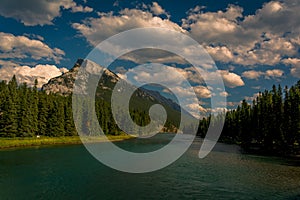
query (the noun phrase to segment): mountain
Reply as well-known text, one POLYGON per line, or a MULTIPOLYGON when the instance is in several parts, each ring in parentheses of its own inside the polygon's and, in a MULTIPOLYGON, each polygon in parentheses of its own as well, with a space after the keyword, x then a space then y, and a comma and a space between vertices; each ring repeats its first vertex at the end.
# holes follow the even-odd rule
MULTIPOLYGON (((131 98, 130 103, 130 110, 138 110, 145 113, 148 113, 150 107, 155 104, 163 105, 168 115, 167 123, 173 124, 172 127, 178 126, 180 121, 180 111, 181 109, 179 105, 170 99, 163 97, 159 92, 147 89, 141 88, 134 88, 135 90, 131 98)), ((62 95, 67 96, 72 94, 73 86, 74 82, 80 66, 83 64, 84 60, 78 59, 73 68, 69 71, 65 73, 60 76, 52 78, 47 84, 43 85, 42 89, 47 93, 57 93, 62 95)), ((122 79, 113 72, 107 69, 105 69, 101 78, 99 81, 98 86, 96 93, 96 98, 102 99, 110 104, 111 100, 112 91, 115 85, 119 81, 125 81, 126 87, 135 87, 122 79)), ((90 69, 91 73, 103 68, 96 64, 90 61, 86 61, 90 63, 93 69, 90 69)), ((183 113, 187 113, 186 111, 183 113)))
MULTIPOLYGON (((46 92, 47 94, 52 93, 57 93, 62 95, 67 96, 72 94, 73 86, 77 74, 80 67, 84 61, 83 59, 78 59, 73 68, 69 71, 57 77, 50 79, 48 83, 42 86, 42 90, 46 92)), ((99 81, 98 86, 96 93, 96 97, 103 99, 107 101, 110 101, 111 94, 113 89, 115 85, 119 80, 126 82, 123 80, 113 72, 107 69, 105 69, 101 78, 99 81)), ((152 102, 158 103, 162 103, 175 108, 175 104, 177 105, 177 109, 179 112, 180 108, 176 103, 172 102, 173 101, 162 96, 157 92, 152 91, 140 88, 134 88, 137 90, 134 94, 135 98, 140 98, 144 100, 142 102, 146 100, 152 102)), ((97 65, 93 67, 98 69, 98 71, 103 69, 102 67, 88 60, 90 66, 97 65)), ((92 75, 94 69, 87 69, 87 71, 91 71, 92 75)), ((135 87, 129 84, 125 87, 135 87)), ((139 103, 135 104, 136 105, 139 103)))
POLYGON ((83 59, 78 59, 72 69, 65 73, 57 77, 51 78, 47 83, 42 86, 41 90, 45 91, 47 94, 52 93, 58 93, 64 95, 68 95, 72 94, 73 86, 77 72, 78 72, 79 68, 83 62, 83 59))

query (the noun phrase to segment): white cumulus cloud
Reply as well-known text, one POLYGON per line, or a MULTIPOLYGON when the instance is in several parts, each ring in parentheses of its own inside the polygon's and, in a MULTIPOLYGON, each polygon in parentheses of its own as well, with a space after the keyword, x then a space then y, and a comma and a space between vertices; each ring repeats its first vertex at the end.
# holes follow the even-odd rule
POLYGON ((224 91, 222 92, 220 92, 220 96, 227 97, 231 95, 227 92, 225 91, 224 91))
POLYGON ((296 0, 288 0, 284 1, 271 1, 266 3, 252 15, 244 15, 241 7, 233 5, 229 5, 226 10, 213 12, 206 12, 198 6, 190 10, 187 17, 182 20, 182 26, 198 41, 203 45, 215 60, 222 62, 242 65, 246 66, 267 65, 272 66, 281 64, 283 59, 287 57, 299 57, 300 37, 299 39, 300 27, 300 11, 300 2, 296 0))
POLYGON ((151 11, 156 15, 161 15, 163 14, 169 17, 168 13, 156 2, 153 2, 151 7, 150 8, 151 11))
POLYGON ((243 86, 245 85, 244 82, 240 76, 232 72, 230 72, 227 70, 218 70, 218 71, 221 75, 223 79, 225 85, 230 88, 234 88, 239 86, 243 86))
MULTIPOLYGON (((78 31, 91 45, 95 46, 107 38, 120 32, 135 28, 151 27, 155 27, 166 28, 183 32, 184 30, 177 24, 167 19, 160 18, 159 16, 154 16, 152 12, 148 10, 132 9, 125 8, 117 13, 112 12, 102 13, 98 13, 99 16, 95 18, 88 18, 82 21, 82 23, 73 23, 72 27, 78 31)), ((156 4, 153 4, 156 14, 164 11, 159 10, 156 4)))
POLYGON ((43 65, 39 64, 34 67, 24 66, 13 67, 11 66, 7 66, 0 68, 0 80, 10 81, 14 74, 15 75, 17 79, 18 83, 25 83, 29 86, 33 86, 36 78, 38 81, 38 88, 41 88, 43 84, 47 83, 51 78, 59 76, 63 73, 69 71, 65 68, 59 68, 54 65, 43 65))
POLYGON ((243 72, 242 75, 244 77, 250 79, 257 79, 261 77, 262 76, 266 77, 264 78, 266 79, 275 78, 279 78, 283 76, 284 75, 284 71, 279 69, 271 69, 273 70, 268 70, 264 72, 260 71, 251 70, 243 72))
POLYGON ((21 21, 24 25, 28 26, 43 25, 52 25, 55 18, 61 16, 61 10, 66 9, 71 9, 72 12, 90 12, 94 10, 88 6, 84 7, 80 5, 76 5, 78 4, 72 0, 50 0, 52 1, 44 0, 28 0, 24 1, 14 0, 1 0, 0 15, 7 17, 13 18, 21 21))
POLYGON ((284 63, 284 64, 292 66, 292 68, 290 70, 291 75, 295 77, 300 78, 300 59, 298 58, 288 58, 281 61, 284 63))
POLYGON ((212 96, 211 92, 207 87, 199 85, 200 86, 195 86, 193 87, 195 92, 196 93, 198 97, 203 98, 210 98, 212 96))
POLYGON ((44 42, 37 39, 31 39, 25 36, 16 36, 12 34, 8 33, 0 32, 0 59, 18 59, 31 58, 35 60, 43 59, 50 60, 48 61, 53 60, 57 63, 59 63, 62 58, 65 54, 64 51, 58 48, 51 48, 46 44, 44 42))
POLYGON ((250 70, 248 71, 246 71, 242 73, 242 76, 249 79, 257 79, 263 75, 264 73, 260 71, 250 70))

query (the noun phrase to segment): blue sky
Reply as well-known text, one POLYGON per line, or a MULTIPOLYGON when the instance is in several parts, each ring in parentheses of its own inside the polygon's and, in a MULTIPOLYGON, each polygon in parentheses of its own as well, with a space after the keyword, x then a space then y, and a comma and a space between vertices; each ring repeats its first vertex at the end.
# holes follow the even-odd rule
MULTIPOLYGON (((11 0, 2 0, 0 8, 0 79, 8 80, 13 74, 17 74, 18 80, 31 84, 33 79, 38 78, 41 84, 53 76, 57 76, 71 68, 78 58, 85 58, 90 51, 100 42, 117 33, 134 28, 147 27, 162 27, 176 30, 188 35, 200 43, 207 51, 215 61, 224 79, 227 95, 228 107, 233 108, 244 98, 250 101, 255 94, 266 89, 271 89, 273 84, 292 85, 300 78, 300 2, 296 0, 276 1, 251 1, 247 0, 239 1, 222 0, 218 1, 207 0, 203 1, 183 1, 179 0, 171 1, 108 1, 96 1, 88 0, 82 1, 66 0, 58 1, 29 0, 25 1, 11 0)), ((203 99, 209 98, 209 91, 204 88, 198 88, 199 96, 203 99)), ((123 62, 118 62, 120 68, 123 62)))

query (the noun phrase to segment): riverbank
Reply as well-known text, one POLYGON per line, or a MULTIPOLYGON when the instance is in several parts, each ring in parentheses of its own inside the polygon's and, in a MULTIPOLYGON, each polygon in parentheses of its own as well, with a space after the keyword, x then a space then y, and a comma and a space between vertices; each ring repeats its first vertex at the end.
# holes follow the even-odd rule
MULTIPOLYGON (((83 140, 85 142, 104 142, 106 141, 104 136, 102 137, 97 137, 89 138, 91 137, 83 138, 81 140, 79 136, 66 136, 62 137, 42 137, 36 138, 38 137, 22 138, 0 138, 0 149, 14 148, 25 147, 35 146, 56 145, 60 145, 77 144, 81 144, 83 140)), ((131 139, 132 137, 128 135, 119 135, 115 136, 113 135, 108 135, 107 138, 111 141, 120 141, 128 139, 131 139)))

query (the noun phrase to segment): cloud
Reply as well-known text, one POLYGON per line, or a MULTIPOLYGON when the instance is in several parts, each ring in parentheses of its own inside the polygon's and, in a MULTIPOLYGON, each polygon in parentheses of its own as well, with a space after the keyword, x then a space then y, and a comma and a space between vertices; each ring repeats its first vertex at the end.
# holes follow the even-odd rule
POLYGON ((1 60, 0 58, 0 66, 7 67, 19 67, 20 65, 20 64, 10 60, 1 60))
POLYGON ((260 94, 261 93, 255 93, 251 96, 245 96, 244 99, 249 102, 251 102, 257 98, 260 94))
POLYGON ((211 93, 211 92, 207 87, 199 85, 200 86, 195 86, 193 87, 195 92, 196 93, 198 97, 203 98, 210 98, 212 94, 211 93))
POLYGON ((291 75, 295 77, 300 78, 300 59, 298 58, 286 58, 288 59, 283 59, 282 61, 284 64, 292 66, 290 70, 291 75))
POLYGON ((206 49, 209 54, 215 59, 219 61, 226 62, 231 62, 233 60, 234 56, 232 52, 225 46, 216 46, 218 47, 207 46, 206 49))
POLYGON ((158 15, 165 15, 169 18, 170 17, 168 13, 156 2, 153 2, 151 8, 150 6, 150 10, 151 10, 153 14, 158 15))
POLYGON ((224 91, 222 92, 220 92, 220 96, 227 97, 231 95, 227 92, 225 91, 224 91))
MULTIPOLYGON (((173 68, 178 72, 185 77, 185 79, 192 83, 199 84, 204 84, 206 79, 209 83, 214 83, 214 82, 219 75, 221 76, 223 80, 225 85, 228 87, 233 88, 245 85, 243 80, 242 79, 238 74, 231 72, 228 71, 230 70, 220 70, 204 73, 206 74, 199 74, 197 73, 195 68, 193 67, 188 67, 183 69, 179 68, 173 68)), ((172 80, 176 80, 176 76, 171 75, 175 72, 169 72, 171 73, 165 75, 164 79, 168 80, 167 76, 168 78, 169 76, 172 80)), ((200 86, 198 87, 202 87, 204 86, 200 86)))
POLYGON ((265 74, 264 73, 260 71, 250 70, 251 71, 246 71, 242 73, 242 76, 249 79, 258 79, 261 75, 265 74))
POLYGON ((28 26, 43 25, 52 25, 55 18, 61 16, 61 10, 66 9, 71 9, 72 12, 91 12, 92 8, 87 7, 83 7, 77 4, 72 0, 57 0, 53 1, 39 0, 28 0, 24 1, 14 0, 2 0, 0 8, 0 15, 7 17, 13 18, 21 21, 24 25, 28 26))
POLYGON ((118 74, 123 74, 127 72, 127 71, 123 66, 119 66, 115 68, 114 72, 116 72, 118 74))
POLYGON ((148 65, 145 67, 137 67, 126 70, 125 74, 125 70, 122 66, 118 68, 118 72, 123 74, 127 81, 135 85, 135 83, 155 83, 162 82, 167 85, 174 86, 182 84, 182 74, 178 72, 175 68, 169 66, 165 66, 162 71, 162 69, 153 65, 148 65))
POLYGON ((78 12, 86 13, 94 11, 93 10, 93 8, 87 6, 83 7, 82 5, 76 5, 78 6, 74 6, 71 8, 71 12, 75 13, 78 12))
POLYGON ((230 72, 227 70, 218 70, 218 73, 220 73, 223 79, 225 85, 230 88, 234 88, 239 86, 243 86, 245 85, 244 82, 240 76, 232 72, 230 72))
MULTIPOLYGON (((138 67, 126 70, 124 67, 119 67, 115 70, 118 71, 118 76, 132 84, 141 83, 143 84, 148 83, 164 83, 168 88, 164 88, 162 92, 167 93, 171 93, 176 94, 177 98, 181 99, 183 107, 189 112, 196 117, 205 116, 211 109, 203 107, 206 103, 200 100, 211 98, 214 96, 226 97, 231 95, 227 92, 222 90, 222 88, 215 88, 203 85, 203 80, 200 76, 200 79, 198 75, 193 67, 189 67, 182 69, 169 66, 165 66, 164 70, 159 69, 153 64, 149 64, 151 65, 146 65, 150 68, 138 67), (183 80, 187 80, 191 83, 192 81, 192 86, 190 86, 183 80), (199 116, 196 111, 201 111, 199 116)), ((223 77, 224 81, 227 86, 232 88, 244 85, 244 83, 239 75, 233 73, 226 70, 221 70, 213 72, 210 75, 206 74, 208 79, 214 78, 219 76, 223 77)), ((224 105, 219 104, 220 108, 213 110, 216 112, 224 111, 224 105)), ((208 80, 214 83, 216 83, 212 80, 208 80)), ((212 86, 216 86, 213 83, 212 86)))
POLYGON ((291 34, 299 33, 300 25, 299 20, 293 20, 295 19, 299 19, 300 13, 299 14, 300 4, 298 0, 287 0, 283 1, 271 1, 264 4, 262 8, 257 10, 255 15, 250 15, 246 17, 243 22, 243 26, 253 29, 260 30, 260 32, 268 32, 272 34, 278 35, 282 35, 288 31, 291 31, 291 34))
POLYGON ((204 82, 203 77, 201 77, 201 75, 197 73, 196 69, 193 67, 187 67, 183 69, 181 68, 176 68, 176 70, 184 76, 189 82, 199 84, 203 84, 204 82))
MULTIPOLYGON (((179 56, 176 55, 169 52, 158 49, 144 49, 132 52, 131 52, 120 57, 117 59, 131 61, 139 64, 150 63, 148 62, 155 63, 169 63, 184 64, 188 64, 184 59, 179 56)), ((113 49, 115 48, 110 48, 113 49)))
POLYGON ((226 43, 231 42, 236 42, 237 44, 239 38, 236 38, 237 32, 242 32, 241 27, 237 23, 237 19, 242 16, 243 9, 241 7, 230 5, 225 12, 221 11, 215 12, 204 12, 198 7, 197 7, 189 12, 187 18, 182 20, 182 27, 188 29, 191 34, 198 42, 207 44, 212 43, 218 41, 226 43))
POLYGON ((97 18, 88 18, 82 21, 82 23, 73 23, 72 27, 78 31, 80 35, 84 37, 91 45, 95 46, 104 40, 111 36, 124 31, 135 28, 150 27, 157 27, 166 28, 183 32, 184 30, 177 24, 173 22, 168 19, 163 19, 158 16, 154 16, 150 10, 130 9, 126 8, 116 13, 115 12, 99 13, 97 18))
POLYGON ((191 114, 195 117, 199 119, 204 118, 202 117, 207 117, 207 115, 208 109, 207 109, 203 107, 198 103, 194 103, 192 104, 188 104, 187 107, 188 107, 190 111, 190 115, 191 114), (198 110, 199 112, 197 113, 198 112, 193 112, 194 110, 198 110), (200 114, 198 113, 200 112, 200 114))
POLYGON ((268 70, 265 72, 265 76, 267 79, 270 78, 277 78, 283 76, 284 72, 282 70, 276 69, 272 69, 274 70, 268 70))
POLYGON ((240 102, 226 102, 227 104, 227 106, 232 107, 234 107, 240 105, 240 102))
POLYGON ((300 2, 296 0, 287 0, 285 1, 273 1, 263 4, 262 8, 257 10, 255 14, 251 15, 243 15, 243 8, 233 5, 229 5, 225 11, 206 12, 198 6, 190 10, 187 17, 182 20, 182 27, 189 31, 192 37, 203 45, 214 59, 221 62, 247 66, 264 65, 274 66, 282 63, 282 59, 289 57, 299 57, 300 37, 299 38, 300 27, 300 12, 300 2))
POLYGON ((47 83, 50 79, 54 77, 59 76, 63 73, 69 71, 65 68, 58 68, 54 65, 36 65, 35 67, 23 66, 14 67, 10 66, 7 66, 0 68, 0 80, 4 80, 9 81, 15 74, 18 82, 19 83, 25 83, 29 86, 33 86, 36 78, 38 81, 38 88, 41 88, 43 84, 47 83))
POLYGON ((44 41, 44 37, 40 36, 41 35, 34 34, 30 33, 32 34, 25 33, 22 35, 32 39, 36 39, 42 41, 44 41))
MULTIPOLYGON (((246 66, 266 65, 271 66, 282 64, 282 60, 286 58, 299 56, 300 39, 299 34, 300 30, 299 15, 300 1, 288 0, 284 2, 273 1, 263 4, 261 9, 258 9, 254 15, 244 15, 241 7, 234 5, 230 5, 224 10, 220 10, 213 12, 205 12, 204 8, 197 6, 189 11, 186 18, 182 20, 181 26, 171 21, 169 17, 166 19, 160 17, 161 14, 167 15, 167 13, 156 1, 149 5, 142 4, 141 8, 128 9, 124 9, 117 12, 110 12, 98 13, 98 17, 94 18, 87 18, 80 23, 73 23, 72 27, 93 46, 113 35, 132 28, 149 27, 161 27, 179 31, 189 34, 201 44, 216 61, 234 65, 235 64, 246 66)), ((127 57, 127 59, 141 64, 151 54, 140 55, 136 54, 127 57)), ((182 63, 182 61, 175 56, 166 56, 166 58, 159 58, 161 62, 165 61, 171 63, 171 61, 182 63)), ((190 47, 182 50, 193 52, 190 47)))
POLYGON ((229 110, 225 107, 216 107, 212 109, 211 108, 207 108, 206 111, 207 112, 209 112, 214 115, 217 115, 228 111, 229 110))
MULTIPOLYGON (((261 8, 251 15, 244 15, 242 6, 230 5, 224 10, 220 10, 213 12, 206 12, 203 7, 197 6, 189 11, 186 18, 182 20, 181 26, 171 21, 166 10, 161 7, 156 1, 149 5, 142 4, 142 6, 132 9, 124 9, 117 12, 110 12, 98 13, 98 17, 94 18, 87 18, 80 23, 73 23, 72 27, 93 46, 113 35, 129 29, 143 27, 163 27, 189 34, 201 44, 215 60, 221 62, 229 64, 236 64, 246 66, 251 66, 264 65, 273 66, 286 63, 281 61, 287 58, 299 57, 300 39, 299 35, 300 29, 300 23, 298 19, 300 18, 300 2, 296 0, 288 0, 284 1, 271 1, 263 4, 261 8), (167 19, 160 17, 160 15, 166 15, 167 19)), ((144 57, 136 56, 126 58, 137 63, 142 63, 144 57)), ((178 60, 177 57, 172 56, 165 59, 169 62, 172 60, 179 63, 183 60, 178 60)))
POLYGON ((201 106, 201 102, 199 100, 202 98, 210 98, 212 94, 211 93, 210 89, 204 86, 199 85, 191 86, 187 83, 184 74, 186 75, 186 72, 183 70, 176 70, 176 68, 168 66, 164 66, 164 70, 158 69, 158 67, 150 65, 146 68, 142 67, 137 67, 129 69, 125 72, 123 67, 119 67, 118 70, 121 73, 117 74, 117 75, 128 82, 134 85, 140 84, 153 83, 160 83, 164 84, 167 88, 164 88, 163 92, 168 93, 172 92, 181 101, 183 108, 189 112, 196 117, 200 117, 199 116, 196 111, 206 112, 206 109, 201 106))
POLYGON ((36 39, 31 39, 25 36, 16 36, 12 34, 8 33, 0 32, 0 59, 20 59, 31 58, 35 60, 45 59, 51 61, 49 60, 53 60, 58 64, 65 54, 63 50, 56 48, 51 49, 48 45, 41 41, 36 39))
POLYGON ((265 78, 265 79, 276 78, 282 77, 284 74, 283 70, 277 69, 271 69, 273 70, 269 70, 265 71, 266 72, 252 70, 243 72, 242 75, 244 77, 250 79, 257 79, 261 77, 262 76, 266 77, 265 78))

